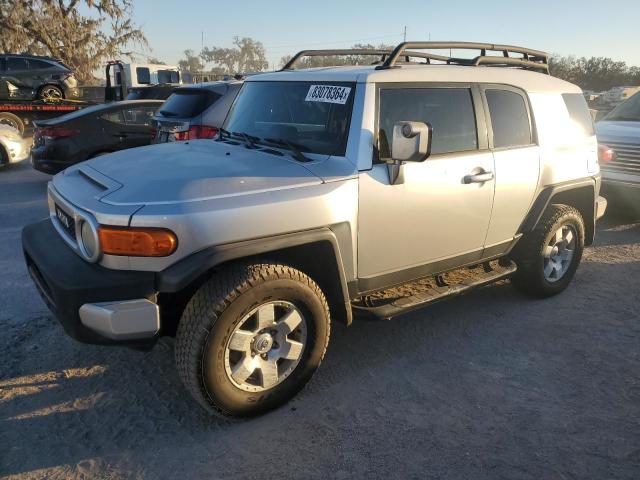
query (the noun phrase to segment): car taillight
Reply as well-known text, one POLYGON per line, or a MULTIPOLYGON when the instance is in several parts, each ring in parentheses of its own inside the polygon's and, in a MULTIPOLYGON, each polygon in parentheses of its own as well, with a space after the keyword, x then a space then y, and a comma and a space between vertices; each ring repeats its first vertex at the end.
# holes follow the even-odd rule
POLYGON ((615 152, 612 148, 607 145, 603 144, 598 144, 598 159, 600 164, 608 163, 614 160, 616 156, 615 152))
POLYGON ((151 138, 152 140, 156 138, 157 134, 157 130, 156 128, 152 128, 151 131, 151 138))
POLYGON ((174 133, 174 137, 176 141, 181 141, 199 139, 205 139, 214 138, 218 132, 218 128, 212 126, 204 125, 195 125, 190 127, 188 131, 176 132, 174 133))
POLYGON ((78 133, 78 131, 64 126, 56 126, 54 127, 46 127, 38 130, 35 136, 40 136, 49 139, 61 138, 70 137, 78 133))

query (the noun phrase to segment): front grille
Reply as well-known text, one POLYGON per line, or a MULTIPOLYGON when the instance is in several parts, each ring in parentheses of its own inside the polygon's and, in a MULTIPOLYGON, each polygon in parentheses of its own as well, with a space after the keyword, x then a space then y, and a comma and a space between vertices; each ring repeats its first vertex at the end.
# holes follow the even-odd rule
POLYGON ((603 170, 617 173, 630 174, 636 174, 640 175, 640 144, 615 143, 607 142, 605 143, 614 150, 616 154, 615 160, 600 166, 603 170))

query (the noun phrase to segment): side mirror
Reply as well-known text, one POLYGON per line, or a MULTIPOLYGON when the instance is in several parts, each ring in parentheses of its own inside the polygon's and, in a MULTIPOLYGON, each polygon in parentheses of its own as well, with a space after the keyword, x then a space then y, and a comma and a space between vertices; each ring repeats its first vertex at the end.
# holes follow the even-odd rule
POLYGON ((427 159, 431 150, 432 128, 429 124, 421 122, 405 121, 401 121, 394 124, 391 160, 387 165, 390 184, 402 184, 404 181, 403 163, 408 161, 415 162, 421 162, 427 159))
POLYGON ((422 122, 404 121, 396 122, 393 129, 393 139, 391 156, 394 161, 403 162, 409 161, 414 162, 422 162, 429 156, 431 148, 432 130, 430 125, 422 122))

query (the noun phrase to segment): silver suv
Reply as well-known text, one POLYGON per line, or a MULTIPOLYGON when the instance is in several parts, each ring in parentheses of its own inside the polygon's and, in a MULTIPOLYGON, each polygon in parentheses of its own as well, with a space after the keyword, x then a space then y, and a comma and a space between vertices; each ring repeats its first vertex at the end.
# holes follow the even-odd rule
POLYGON ((547 75, 547 54, 525 48, 485 44, 420 42, 402 44, 375 65, 283 71, 250 77, 243 85, 217 138, 149 146, 103 156, 70 168, 54 177, 48 188, 50 219, 25 227, 22 238, 27 266, 42 296, 70 335, 83 342, 147 347, 162 335, 176 336, 175 358, 180 376, 195 399, 207 410, 235 416, 253 416, 283 404, 304 386, 320 364, 329 342, 330 320, 350 324, 355 313, 386 318, 509 276, 518 289, 541 298, 564 291, 576 272, 585 246, 593 242, 596 219, 602 215, 607 202, 599 196, 600 178, 594 127, 580 88, 547 75), (469 60, 423 52, 428 49, 478 49, 481 54, 469 60))

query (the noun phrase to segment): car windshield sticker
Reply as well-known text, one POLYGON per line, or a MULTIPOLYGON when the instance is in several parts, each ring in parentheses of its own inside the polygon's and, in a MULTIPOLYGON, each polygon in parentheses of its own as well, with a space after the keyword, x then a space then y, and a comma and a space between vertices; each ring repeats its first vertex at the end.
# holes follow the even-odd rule
POLYGON ((345 104, 349 96, 351 89, 350 87, 327 85, 311 85, 304 101, 345 104))

